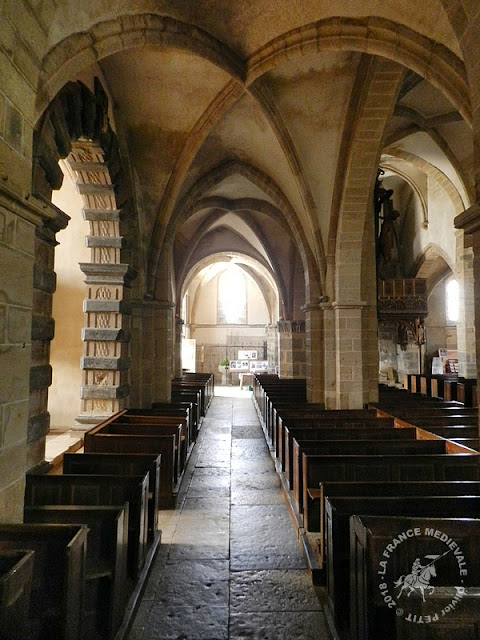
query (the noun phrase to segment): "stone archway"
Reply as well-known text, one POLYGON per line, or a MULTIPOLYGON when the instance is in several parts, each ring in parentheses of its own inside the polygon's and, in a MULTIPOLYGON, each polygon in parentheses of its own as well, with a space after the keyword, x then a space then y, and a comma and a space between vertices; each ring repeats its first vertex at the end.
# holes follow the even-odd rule
MULTIPOLYGON (((80 265, 86 277, 84 344, 81 413, 77 421, 84 429, 125 405, 129 391, 128 377, 129 303, 128 288, 135 272, 122 249, 122 227, 126 228, 131 209, 121 164, 117 140, 108 120, 108 99, 100 83, 96 80, 93 92, 80 82, 67 84, 50 104, 41 119, 34 134, 33 165, 33 195, 47 203, 51 202, 52 190, 60 188, 64 177, 57 161, 66 157, 77 177, 77 184, 84 201, 83 215, 91 226, 87 242, 92 252, 92 262, 80 265)), ((53 337, 52 299, 56 286, 54 259, 57 232, 68 225, 68 217, 58 209, 56 217, 36 229, 32 339, 32 362, 30 378, 30 404, 27 469, 43 462, 45 437, 50 428, 50 417, 47 410, 48 390, 53 376, 49 360, 50 342, 53 337)))

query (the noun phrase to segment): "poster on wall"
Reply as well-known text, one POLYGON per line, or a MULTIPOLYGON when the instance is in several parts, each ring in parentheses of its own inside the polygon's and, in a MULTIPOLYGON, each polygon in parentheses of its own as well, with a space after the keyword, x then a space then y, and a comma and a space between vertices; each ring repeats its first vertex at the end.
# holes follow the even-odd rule
POLYGON ((239 350, 238 353, 238 359, 241 360, 256 360, 257 358, 257 350, 239 350))
POLYGON ((250 371, 254 373, 257 372, 267 371, 268 369, 268 361, 251 361, 250 364, 250 371))
POLYGON ((432 360, 432 375, 443 375, 444 373, 444 365, 442 357, 433 357, 432 360))
POLYGON ((243 371, 247 372, 249 369, 249 361, 247 360, 234 360, 230 361, 230 370, 232 371, 243 372, 243 371))

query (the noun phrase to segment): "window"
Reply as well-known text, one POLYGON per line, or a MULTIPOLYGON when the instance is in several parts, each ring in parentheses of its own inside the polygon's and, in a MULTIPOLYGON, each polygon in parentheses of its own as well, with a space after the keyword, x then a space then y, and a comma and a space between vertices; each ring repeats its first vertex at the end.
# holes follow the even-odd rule
POLYGON ((238 267, 232 266, 227 269, 219 276, 218 285, 218 302, 217 315, 219 324, 246 324, 247 320, 246 297, 246 278, 238 267))
POLYGON ((457 280, 452 279, 447 283, 446 288, 446 300, 447 322, 457 322, 459 314, 459 289, 457 280))

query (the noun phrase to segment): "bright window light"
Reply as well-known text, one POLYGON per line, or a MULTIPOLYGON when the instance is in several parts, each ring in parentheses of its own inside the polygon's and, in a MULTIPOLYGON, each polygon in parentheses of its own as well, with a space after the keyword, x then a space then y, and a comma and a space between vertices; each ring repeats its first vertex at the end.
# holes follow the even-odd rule
POLYGON ((237 267, 230 267, 220 275, 218 296, 218 321, 222 324, 246 324, 246 282, 245 277, 237 267))
POLYGON ((458 282, 455 280, 450 280, 446 287, 446 297, 447 319, 450 322, 457 322, 459 314, 459 291, 458 282))

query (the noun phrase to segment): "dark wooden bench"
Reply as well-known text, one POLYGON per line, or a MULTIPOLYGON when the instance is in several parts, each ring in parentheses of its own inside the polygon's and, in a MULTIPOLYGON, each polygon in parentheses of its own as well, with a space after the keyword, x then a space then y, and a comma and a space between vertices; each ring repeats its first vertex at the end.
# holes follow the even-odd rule
POLYGON ((290 487, 292 487, 292 479, 290 472, 293 474, 293 440, 301 441, 346 440, 376 440, 380 441, 393 440, 415 440, 417 433, 416 428, 411 428, 397 429, 391 428, 354 426, 346 425, 347 426, 326 427, 316 428, 312 427, 304 428, 294 428, 284 427, 283 434, 283 438, 279 442, 277 453, 281 468, 285 475, 290 487))
POLYGON ((400 455, 391 454, 385 455, 314 455, 302 453, 303 486, 304 490, 303 499, 306 505, 308 498, 308 489, 318 489, 320 482, 370 482, 443 481, 480 480, 479 455, 460 454, 400 455))
POLYGON ((454 406, 433 406, 429 405, 411 406, 395 406, 397 405, 388 406, 382 405, 381 411, 384 413, 388 413, 398 418, 405 418, 413 417, 416 419, 421 417, 430 418, 442 416, 448 417, 451 416, 476 416, 477 414, 474 408, 470 407, 454 406))
POLYGON ((281 449, 284 445, 286 428, 293 429, 297 428, 306 429, 319 429, 350 428, 393 429, 395 424, 394 418, 381 418, 374 416, 358 417, 356 418, 352 416, 344 417, 329 414, 326 418, 317 418, 309 416, 305 417, 284 417, 280 416, 277 422, 276 429, 274 432, 274 449, 281 449))
MULTIPOLYGON (((188 402, 191 406, 195 423, 197 426, 197 432, 200 427, 202 416, 203 418, 202 409, 202 395, 200 391, 190 388, 182 388, 173 386, 171 392, 171 403, 183 403, 188 402)), ((152 409, 161 409, 161 406, 165 403, 159 402, 152 402, 152 409)))
POLYGON ((87 546, 87 557, 85 573, 86 588, 85 599, 85 606, 82 625, 84 637, 98 637, 112 640, 121 625, 129 593, 127 581, 128 510, 130 506, 126 502, 123 507, 71 506, 73 505, 25 507, 23 520, 27 523, 48 524, 83 524, 88 527, 87 546))
POLYGON ((123 506, 125 502, 129 502, 128 535, 128 563, 129 575, 136 580, 144 565, 148 547, 148 487, 149 479, 148 474, 139 476, 66 475, 26 475, 25 506, 64 505, 123 506))
MULTIPOLYGON (((350 533, 349 527, 350 517, 354 515, 366 515, 407 516, 445 518, 480 518, 480 496, 413 496, 411 497, 333 497, 325 499, 326 535, 327 543, 326 596, 337 628, 343 631, 349 628, 350 607, 349 598, 350 564, 350 553, 349 549, 350 533)), ((479 555, 476 551, 476 558, 472 557, 469 569, 479 575, 479 555)))
POLYGON ((119 414, 115 422, 136 424, 137 423, 174 424, 181 424, 182 428, 181 437, 182 435, 182 445, 185 450, 182 454, 183 459, 185 459, 190 448, 194 441, 192 438, 190 421, 184 410, 175 409, 168 410, 166 409, 162 411, 150 409, 143 411, 137 409, 132 412, 128 410, 119 414))
POLYGON ((29 611, 34 559, 34 551, 24 550, 2 550, 0 554, 0 640, 24 640, 29 632, 27 624, 29 611))
POLYGON ((144 475, 147 471, 149 475, 148 518, 148 535, 150 540, 154 539, 158 523, 158 513, 160 498, 160 481, 161 455, 148 454, 71 453, 65 452, 63 456, 63 473, 69 475, 81 474, 94 475, 128 475, 133 476, 144 475))
POLYGON ((85 576, 87 533, 87 527, 70 525, 2 524, 0 528, 0 552, 16 550, 34 550, 31 593, 25 640, 43 640, 50 638, 57 640, 84 640, 82 622, 85 594, 85 576))
POLYGON ((194 382, 202 386, 204 393, 205 412, 207 411, 214 395, 214 374, 210 372, 184 372, 180 377, 175 379, 186 382, 194 382))
MULTIPOLYGON (((389 456, 397 455, 410 456, 414 466, 413 460, 419 456, 424 457, 430 455, 435 456, 448 454, 448 443, 444 440, 415 440, 397 441, 393 440, 383 441, 372 440, 328 441, 323 442, 315 441, 298 441, 294 439, 293 444, 292 464, 293 468, 290 473, 292 483, 292 494, 300 516, 303 512, 303 506, 306 502, 308 489, 312 487, 318 487, 319 482, 312 484, 308 475, 303 468, 305 454, 310 455, 310 460, 316 456, 338 455, 347 456, 389 456), (304 479, 308 480, 308 484, 304 485, 304 479)), ((378 459, 373 462, 371 469, 376 465, 381 466, 383 461, 378 459)))
POLYGON ((395 640, 443 640, 447 638, 458 640, 479 638, 480 611, 480 587, 461 587, 453 586, 447 587, 435 587, 433 593, 429 592, 424 603, 421 598, 413 598, 406 600, 403 604, 404 615, 395 619, 395 640))
POLYGON ((402 421, 411 425, 423 428, 436 427, 461 426, 470 426, 477 425, 478 419, 478 415, 464 415, 456 413, 451 415, 416 416, 414 412, 410 414, 406 414, 405 418, 395 418, 395 422, 396 424, 402 421))
POLYGON ((409 482, 321 482, 317 489, 308 489, 308 501, 304 508, 305 522, 305 528, 311 532, 319 532, 318 538, 320 562, 323 566, 325 547, 325 519, 324 502, 327 497, 353 497, 357 496, 370 497, 445 496, 461 495, 465 496, 472 495, 480 496, 480 481, 453 481, 449 482, 441 481, 424 482, 420 481, 411 481, 409 482))
MULTIPOLYGON (((475 638, 478 631, 479 612, 478 599, 470 615, 463 602, 459 609, 460 619, 456 618, 453 611, 444 616, 438 608, 439 602, 429 602, 438 593, 442 597, 442 587, 435 586, 435 593, 425 596, 431 612, 439 611, 440 623, 439 630, 435 623, 414 624, 404 620, 408 611, 401 616, 396 615, 396 609, 408 606, 411 598, 401 598, 397 604, 398 589, 392 590, 392 581, 410 573, 413 562, 417 556, 423 561, 425 556, 438 553, 443 554, 448 547, 424 532, 440 531, 456 542, 466 558, 468 574, 465 586, 468 591, 476 590, 468 584, 478 582, 478 549, 480 545, 480 521, 469 519, 430 518, 422 515, 418 517, 352 516, 350 523, 350 548, 352 572, 350 584, 351 637, 360 640, 382 640, 389 638, 452 639, 475 638), (401 544, 402 553, 393 553, 386 565, 379 564, 386 561, 384 551, 401 533, 409 531, 419 533, 401 544), (389 607, 378 585, 386 583, 392 598, 397 605, 389 607), (469 626, 470 636, 465 633, 465 625, 469 626), (404 629, 407 624, 411 629, 404 629)), ((437 572, 438 577, 431 581, 437 585, 452 582, 447 587, 460 584, 458 565, 451 577, 447 573, 449 565, 443 564, 437 572)), ((423 606, 421 597, 416 597, 411 605, 423 606)))
POLYGON ((173 379, 171 383, 171 395, 172 399, 179 394, 195 394, 199 407, 199 419, 206 415, 206 397, 204 385, 198 383, 194 381, 190 381, 179 379, 173 379))
POLYGON ((159 423, 153 422, 125 422, 116 421, 111 423, 98 430, 94 433, 94 437, 100 434, 136 436, 168 436, 173 435, 175 439, 174 449, 173 470, 173 479, 175 486, 180 481, 186 465, 186 452, 184 444, 186 442, 182 436, 182 425, 175 421, 176 419, 172 418, 173 422, 168 424, 168 418, 159 423))
POLYGON ((430 432, 449 440, 455 440, 460 437, 471 438, 478 437, 478 427, 471 425, 462 426, 458 425, 459 426, 429 426, 424 429, 430 432))
POLYGON ((268 434, 275 405, 287 402, 292 403, 307 404, 306 389, 306 379, 282 379, 272 380, 263 385, 259 409, 262 424, 268 434))
POLYGON ((180 403, 176 404, 168 403, 157 403, 157 409, 128 409, 124 411, 123 415, 128 417, 133 416, 162 417, 160 416, 178 417, 186 423, 188 442, 187 446, 191 446, 196 441, 197 433, 197 429, 194 420, 193 409, 190 403, 180 403))
MULTIPOLYGON (((173 467, 173 475, 174 483, 176 484, 182 469, 182 454, 184 454, 184 448, 182 451, 182 436, 184 437, 185 424, 173 417, 167 417, 163 420, 159 421, 155 418, 139 422, 133 417, 124 419, 122 411, 107 418, 91 429, 86 432, 84 439, 86 444, 85 450, 88 450, 90 440, 99 434, 124 435, 163 435, 168 436, 172 435, 175 437, 174 448, 175 454, 172 461, 173 467), (149 426, 155 427, 155 429, 148 429, 149 426)), ((164 464, 168 465, 168 461, 164 459, 164 464)))
POLYGON ((474 407, 473 400, 473 390, 477 383, 476 379, 470 379, 459 377, 457 383, 457 401, 461 403, 466 407, 474 407))
POLYGON ((174 464, 176 452, 174 435, 155 435, 151 436, 126 434, 112 434, 99 432, 93 433, 91 429, 84 435, 84 453, 145 454, 161 455, 159 502, 159 508, 166 509, 172 508, 175 503, 175 497, 174 464))
POLYGON ((466 447, 468 447, 476 451, 479 451, 480 447, 480 439, 478 438, 468 438, 458 437, 457 437, 450 438, 451 441, 466 447))

